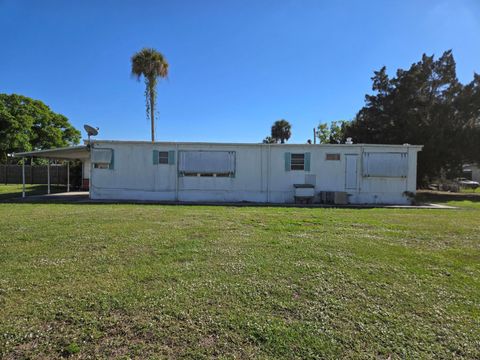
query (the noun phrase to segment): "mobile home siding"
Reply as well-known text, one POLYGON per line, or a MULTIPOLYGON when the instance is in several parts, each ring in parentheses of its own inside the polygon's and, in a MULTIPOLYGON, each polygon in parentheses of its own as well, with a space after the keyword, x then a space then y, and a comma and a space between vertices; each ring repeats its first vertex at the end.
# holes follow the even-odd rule
POLYGON ((91 168, 91 178, 90 195, 92 199, 117 199, 170 201, 255 202, 288 203, 294 202, 294 184, 301 184, 314 181, 315 191, 347 191, 350 203, 408 203, 408 198, 404 196, 404 191, 415 192, 416 186, 416 165, 417 153, 422 147, 394 145, 388 146, 366 145, 297 145, 178 143, 160 143, 105 141, 95 141, 92 147, 113 149, 115 164, 114 169, 103 169, 91 168), (220 151, 234 153, 235 172, 233 176, 183 176, 179 171, 181 159, 178 154, 183 151, 220 151), (363 154, 368 152, 373 153, 403 153, 407 161, 407 177, 393 177, 363 176, 363 154), (356 188, 347 188, 346 177, 346 155, 357 155, 356 188), (290 170, 291 153, 309 154, 305 157, 305 170, 290 170), (159 151, 169 151, 169 165, 155 165, 155 154, 159 151), (340 153, 340 160, 332 161, 326 160, 326 153, 340 153), (154 160, 152 164, 152 152, 154 160))

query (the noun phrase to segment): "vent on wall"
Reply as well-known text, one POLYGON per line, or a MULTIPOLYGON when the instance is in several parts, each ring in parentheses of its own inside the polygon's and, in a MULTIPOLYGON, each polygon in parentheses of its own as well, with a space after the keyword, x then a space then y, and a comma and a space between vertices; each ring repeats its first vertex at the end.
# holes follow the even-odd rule
POLYGON ((340 154, 338 153, 327 153, 326 156, 326 160, 329 161, 339 161, 340 159, 340 154))

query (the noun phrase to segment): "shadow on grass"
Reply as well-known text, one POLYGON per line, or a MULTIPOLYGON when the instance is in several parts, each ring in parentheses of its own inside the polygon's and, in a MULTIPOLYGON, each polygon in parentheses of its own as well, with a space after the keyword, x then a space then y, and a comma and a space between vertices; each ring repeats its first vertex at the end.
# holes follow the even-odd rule
MULTIPOLYGON (((22 184, 16 184, 12 185, 0 185, 0 201, 13 200, 11 199, 21 198, 22 194, 22 184)), ((28 184, 30 185, 26 185, 26 196, 42 195, 47 194, 47 185, 32 185, 28 184)), ((51 193, 58 193, 66 191, 66 186, 51 186, 51 193)))
POLYGON ((416 199, 418 203, 444 203, 454 201, 465 201, 480 202, 480 193, 474 192, 463 192, 459 193, 447 192, 436 191, 424 190, 419 190, 416 195, 416 199))

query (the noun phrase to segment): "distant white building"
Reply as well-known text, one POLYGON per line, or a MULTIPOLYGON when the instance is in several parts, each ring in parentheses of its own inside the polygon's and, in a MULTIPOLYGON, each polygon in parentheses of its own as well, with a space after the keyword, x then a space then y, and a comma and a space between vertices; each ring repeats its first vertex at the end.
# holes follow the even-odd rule
POLYGON ((468 179, 470 179, 473 181, 480 182, 480 165, 475 163, 470 163, 472 164, 464 164, 463 167, 463 172, 464 176, 468 179))
MULTIPOLYGON (((85 146, 76 148, 84 162, 84 178, 89 179, 90 198, 99 199, 176 201, 185 202, 236 202, 293 203, 297 200, 303 200, 358 204, 409 204, 410 197, 416 190, 417 154, 423 146, 397 145, 341 144, 337 145, 287 144, 184 143, 92 140, 90 147, 85 146)), ((23 153, 16 156, 27 156, 60 157, 61 152, 69 149, 54 149, 48 154, 23 153)))
POLYGON ((472 176, 472 180, 475 181, 480 182, 480 166, 477 164, 472 164, 471 166, 472 176))

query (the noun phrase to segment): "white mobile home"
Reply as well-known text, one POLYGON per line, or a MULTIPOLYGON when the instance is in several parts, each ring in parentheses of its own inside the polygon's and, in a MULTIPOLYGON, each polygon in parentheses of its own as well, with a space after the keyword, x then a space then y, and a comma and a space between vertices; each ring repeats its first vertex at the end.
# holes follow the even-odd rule
POLYGON ((150 142, 93 140, 87 149, 90 155, 85 163, 85 173, 90 175, 90 198, 95 199, 149 200, 166 201, 293 203, 297 200, 307 200, 311 202, 322 202, 361 204, 409 204, 409 196, 416 191, 416 176, 417 154, 423 147, 408 145, 378 145, 356 144, 323 145, 301 144, 255 144, 150 142))

